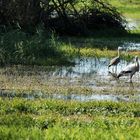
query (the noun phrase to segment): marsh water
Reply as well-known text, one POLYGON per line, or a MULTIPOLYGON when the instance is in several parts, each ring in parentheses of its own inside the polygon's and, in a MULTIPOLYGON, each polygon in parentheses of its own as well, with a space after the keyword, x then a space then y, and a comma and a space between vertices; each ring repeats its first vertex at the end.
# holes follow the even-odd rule
MULTIPOLYGON (((110 70, 113 74, 115 70, 116 69, 112 68, 108 69, 109 59, 107 58, 99 58, 101 59, 93 58, 76 58, 75 60, 74 58, 75 66, 71 66, 67 67, 63 66, 64 67, 58 67, 53 71, 52 72, 52 76, 67 77, 74 78, 72 79, 77 78, 84 78, 84 77, 86 78, 94 76, 95 77, 106 78, 104 79, 108 78, 109 74, 109 72, 110 70)), ((120 63, 117 67, 117 70, 119 73, 122 69, 124 67, 129 63, 123 60, 122 59, 120 63)))
POLYGON ((41 100, 41 98, 46 99, 61 99, 71 101, 69 100, 84 101, 111 101, 118 102, 122 101, 129 102, 140 102, 140 94, 134 95, 121 95, 105 94, 98 94, 84 95, 80 94, 82 95, 72 94, 67 95, 61 94, 44 94, 39 91, 35 91, 31 93, 25 92, 21 94, 18 95, 13 91, 0 90, 0 97, 3 98, 7 98, 12 99, 16 97, 17 98, 23 98, 27 99, 32 100, 40 98, 41 100))
MULTIPOLYGON (((76 61, 74 66, 63 66, 43 67, 35 66, 33 67, 21 66, 5 67, 0 70, 1 80, 0 79, 1 85, 0 96, 3 98, 7 97, 12 99, 14 97, 30 99, 42 98, 49 99, 77 100, 80 101, 102 100, 113 101, 131 101, 140 102, 140 90, 139 85, 140 77, 138 72, 133 78, 134 83, 126 83, 129 79, 128 75, 119 79, 121 80, 116 79, 114 75, 114 71, 113 67, 108 70, 109 58, 99 58, 101 59, 93 58, 76 58, 72 61, 76 61), (47 86, 51 90, 44 91, 47 86), (4 80, 8 77, 8 81, 4 80), (22 92, 19 90, 23 88, 22 92), (17 85, 18 89, 15 88, 17 85), (62 90, 65 89, 65 91, 62 90)), ((122 59, 117 68, 117 74, 127 65, 132 62, 127 62, 122 59)))

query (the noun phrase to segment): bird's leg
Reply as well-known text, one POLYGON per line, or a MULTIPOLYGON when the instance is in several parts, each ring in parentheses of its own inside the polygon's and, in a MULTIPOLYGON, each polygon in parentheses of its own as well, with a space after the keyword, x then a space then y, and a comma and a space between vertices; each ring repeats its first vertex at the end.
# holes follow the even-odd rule
POLYGON ((133 74, 130 73, 130 79, 126 82, 124 83, 132 83, 132 78, 133 74))
POLYGON ((130 74, 130 83, 132 83, 132 78, 133 74, 130 74))
POLYGON ((113 73, 115 73, 115 67, 114 65, 113 73))
POLYGON ((117 64, 115 67, 115 73, 117 73, 117 64))
POLYGON ((114 70, 114 67, 112 67, 112 74, 114 70))
POLYGON ((108 66, 108 71, 110 74, 110 68, 108 66))
POLYGON ((130 89, 134 89, 134 87, 133 82, 130 82, 130 89))

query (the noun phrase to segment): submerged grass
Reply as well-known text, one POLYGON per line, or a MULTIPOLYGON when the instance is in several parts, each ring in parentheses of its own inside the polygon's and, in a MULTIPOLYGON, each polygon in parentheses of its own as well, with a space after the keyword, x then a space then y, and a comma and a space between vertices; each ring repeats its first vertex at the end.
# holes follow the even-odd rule
MULTIPOLYGON (((93 73, 86 75, 86 77, 82 76, 73 78, 71 76, 61 75, 63 76, 55 74, 56 73, 60 73, 60 75, 63 71, 63 67, 59 67, 61 71, 59 71, 58 67, 34 67, 18 66, 15 66, 11 67, 5 67, 0 69, 0 84, 1 96, 18 97, 28 97, 28 95, 32 97, 32 96, 36 98, 44 97, 45 99, 45 95, 55 95, 53 94, 60 95, 70 95, 75 94, 80 95, 103 94, 131 95, 139 93, 139 77, 138 75, 134 76, 135 81, 134 83, 134 87, 131 87, 131 85, 127 84, 123 81, 122 80, 118 81, 117 79, 110 79, 113 77, 110 75, 100 76, 93 73)), ((73 68, 70 68, 70 72, 71 70, 73 68)))
POLYGON ((11 100, 5 99, 0 99, 0 138, 5 139, 38 139, 68 139, 109 139, 110 137, 113 139, 123 139, 121 138, 129 139, 133 138, 134 139, 140 139, 140 131, 139 127, 140 123, 139 117, 140 117, 140 103, 127 103, 119 102, 121 103, 105 102, 78 102, 72 101, 68 102, 60 100, 42 100, 44 99, 36 100, 15 99, 11 100))

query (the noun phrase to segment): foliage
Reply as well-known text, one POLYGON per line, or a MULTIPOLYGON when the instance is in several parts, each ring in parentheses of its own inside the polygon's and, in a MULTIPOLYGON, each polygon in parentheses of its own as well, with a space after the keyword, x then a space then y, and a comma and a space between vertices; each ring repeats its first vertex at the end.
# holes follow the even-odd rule
POLYGON ((15 26, 19 26, 20 28, 25 27, 23 28, 28 28, 32 26, 36 26, 39 22, 41 8, 40 7, 40 0, 23 0, 25 1, 17 0, 1 0, 0 7, 0 24, 2 25, 15 26))
POLYGON ((33 35, 28 34, 20 30, 14 30, 7 32, 1 34, 0 39, 0 63, 1 65, 10 64, 26 64, 30 65, 31 64, 36 65, 34 64, 41 65, 49 65, 58 64, 58 62, 54 62, 57 60, 61 64, 68 62, 66 58, 64 60, 64 56, 63 54, 60 50, 59 48, 60 44, 58 43, 57 39, 53 34, 49 36, 45 34, 45 30, 42 30, 42 27, 40 27, 36 29, 36 33, 33 35), (59 58, 58 60, 56 59, 59 58))
POLYGON ((65 34, 70 35, 87 35, 92 34, 94 30, 104 29, 110 27, 123 33, 125 30, 124 23, 125 21, 117 10, 108 3, 102 0, 89 0, 85 2, 86 1, 76 0, 35 0, 27 0, 23 2, 19 0, 10 1, 8 0, 2 0, 0 6, 0 16, 1 22, 0 20, 0 25, 13 26, 11 27, 17 28, 17 27, 25 30, 29 32, 34 31, 34 29, 39 23, 42 24, 48 29, 54 30, 56 32, 63 35, 65 34))
POLYGON ((113 139, 119 139, 123 138, 128 139, 138 139, 140 136, 140 131, 139 127, 140 123, 139 121, 140 113, 139 115, 140 109, 140 103, 126 103, 122 102, 118 103, 108 102, 78 102, 72 101, 68 102, 60 100, 42 100, 44 99, 36 100, 29 100, 21 99, 17 98, 12 100, 6 99, 0 99, 0 139, 38 139, 68 139, 66 138, 73 139, 109 139, 110 137, 113 139))
MULTIPOLYGON (((111 38, 111 36, 109 41, 107 38, 93 38, 95 39, 89 38, 60 38, 56 37, 53 33, 51 34, 47 34, 46 30, 41 26, 40 26, 36 29, 36 33, 32 35, 27 33, 20 30, 16 30, 4 31, 6 32, 0 34, 0 64, 3 65, 15 64, 32 65, 66 65, 73 64, 71 58, 83 56, 90 57, 94 57, 98 58, 103 57, 108 57, 110 58, 115 56, 117 52, 112 49, 116 48, 124 43, 122 42, 126 42, 131 39, 133 41, 138 42, 140 38, 134 37, 136 38, 127 36, 124 38, 111 38)), ((136 55, 140 56, 139 52, 129 52, 124 55, 124 58, 128 59, 132 59, 132 57, 136 55)))
POLYGON ((126 31, 123 25, 125 21, 117 10, 108 3, 105 2, 101 0, 90 0, 86 1, 76 0, 71 1, 69 0, 64 1, 60 0, 49 0, 51 1, 47 2, 47 6, 46 5, 44 1, 43 6, 44 8, 47 7, 52 7, 47 9, 47 13, 49 14, 48 19, 43 20, 45 24, 46 27, 50 27, 53 31, 54 30, 60 34, 65 35, 63 34, 74 35, 88 35, 94 33, 91 31, 103 29, 110 27, 115 29, 113 30, 118 30, 122 32, 122 33, 126 31))

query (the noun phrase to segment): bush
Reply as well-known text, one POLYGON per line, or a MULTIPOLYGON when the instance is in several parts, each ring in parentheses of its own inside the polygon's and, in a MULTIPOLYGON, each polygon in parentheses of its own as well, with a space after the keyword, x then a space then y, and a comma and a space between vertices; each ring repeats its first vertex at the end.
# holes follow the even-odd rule
POLYGON ((1 65, 12 64, 22 64, 27 65, 25 64, 32 65, 47 65, 47 63, 49 63, 48 65, 58 64, 60 64, 56 62, 56 59, 58 59, 58 61, 65 60, 65 62, 67 62, 67 58, 63 55, 63 53, 59 48, 60 44, 57 40, 57 39, 53 34, 49 36, 46 36, 45 33, 45 29, 42 33, 41 27, 34 35, 30 35, 20 30, 14 30, 3 33, 0 37, 0 63, 1 65))
POLYGON ((8 1, 10 0, 3 0, 1 1, 0 10, 0 25, 12 26, 13 27, 23 29, 29 32, 30 30, 30 32, 34 31, 34 30, 39 23, 43 23, 47 29, 50 29, 62 35, 87 35, 92 34, 94 30, 96 30, 108 28, 112 28, 116 30, 120 30, 125 33, 125 28, 124 23, 125 21, 117 10, 105 1, 103 0, 89 0, 85 1, 79 0, 38 0, 34 1, 30 0, 26 0, 23 2, 20 0, 8 1))

